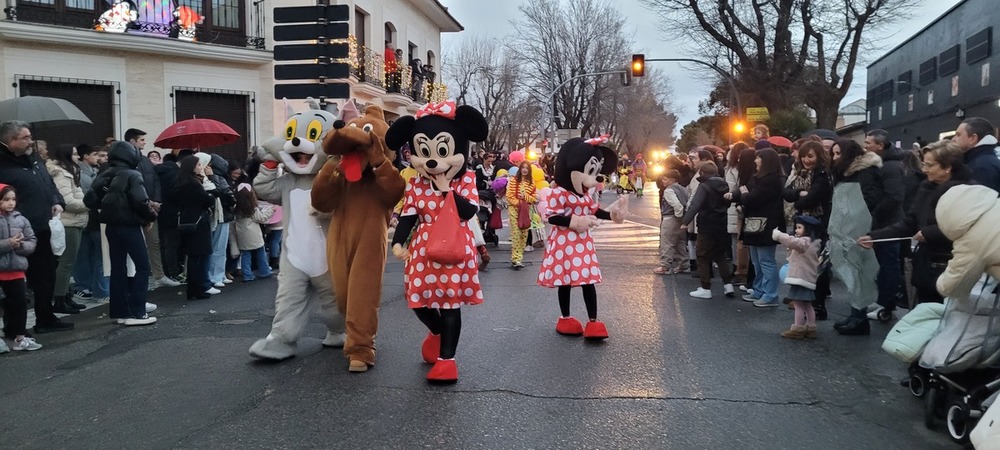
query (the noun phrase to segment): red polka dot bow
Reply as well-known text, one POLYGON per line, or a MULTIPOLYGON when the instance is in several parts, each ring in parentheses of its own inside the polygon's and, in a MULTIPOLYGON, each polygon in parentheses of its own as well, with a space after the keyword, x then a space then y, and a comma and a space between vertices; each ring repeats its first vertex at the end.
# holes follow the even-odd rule
POLYGON ((590 145, 597 146, 605 144, 608 140, 611 134, 603 134, 595 138, 587 139, 585 142, 590 145))
POLYGON ((442 116, 443 117, 454 120, 456 113, 456 103, 453 101, 445 101, 443 102, 435 102, 429 103, 418 110, 415 115, 416 119, 419 119, 425 116, 432 115, 442 116))

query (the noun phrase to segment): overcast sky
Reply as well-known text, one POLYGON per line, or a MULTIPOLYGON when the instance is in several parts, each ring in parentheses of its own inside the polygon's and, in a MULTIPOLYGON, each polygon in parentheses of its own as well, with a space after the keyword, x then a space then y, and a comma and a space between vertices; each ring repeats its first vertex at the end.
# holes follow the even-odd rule
MULTIPOLYGON (((490 2, 475 0, 439 0, 466 29, 460 33, 445 33, 442 39, 443 58, 447 61, 449 50, 455 49, 464 37, 470 35, 501 36, 509 34, 511 30, 510 21, 518 15, 517 7, 526 0, 513 0, 490 2)), ((878 50, 866 55, 855 75, 855 82, 842 102, 842 106, 866 96, 866 66, 873 61, 908 38, 962 0, 924 0, 922 6, 914 10, 910 18, 898 21, 874 38, 873 42, 878 42, 878 50)), ((666 41, 657 28, 657 17, 637 0, 618 0, 620 10, 636 34, 634 38, 636 51, 645 53, 647 58, 686 58, 673 43, 666 41)), ((698 117, 697 104, 706 98, 711 86, 693 71, 700 66, 671 63, 654 63, 669 76, 673 85, 676 113, 679 117, 677 129, 698 117)))

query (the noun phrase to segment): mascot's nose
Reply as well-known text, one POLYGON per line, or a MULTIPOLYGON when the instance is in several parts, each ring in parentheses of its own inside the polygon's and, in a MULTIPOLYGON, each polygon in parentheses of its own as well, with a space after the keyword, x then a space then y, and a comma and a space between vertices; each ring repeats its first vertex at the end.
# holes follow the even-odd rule
POLYGON ((334 129, 340 129, 345 127, 346 125, 346 123, 342 120, 336 120, 333 125, 334 129))
POLYGON ((432 159, 430 159, 425 163, 426 167, 431 168, 431 169, 436 168, 438 164, 436 160, 432 159))
POLYGON ((605 179, 604 175, 598 175, 596 178, 597 182, 600 183, 604 183, 605 179))
POLYGON ((291 140, 291 144, 296 147, 298 147, 299 146, 301 141, 300 140, 298 137, 293 137, 291 140))

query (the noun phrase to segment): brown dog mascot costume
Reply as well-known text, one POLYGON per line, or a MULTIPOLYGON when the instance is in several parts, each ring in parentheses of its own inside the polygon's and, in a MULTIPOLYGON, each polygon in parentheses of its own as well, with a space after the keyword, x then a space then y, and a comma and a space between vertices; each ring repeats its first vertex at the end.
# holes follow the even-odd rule
POLYGON ((318 212, 333 213, 327 241, 327 255, 337 306, 345 318, 347 335, 343 351, 349 360, 349 372, 364 372, 375 363, 375 349, 374 342, 377 331, 382 281, 387 251, 387 234, 388 222, 393 208, 403 196, 405 181, 391 163, 394 154, 386 147, 384 138, 388 128, 382 108, 373 105, 366 108, 364 115, 347 121, 341 120, 334 123, 334 128, 323 141, 324 152, 333 157, 322 169, 314 181, 312 193, 312 205, 318 212))

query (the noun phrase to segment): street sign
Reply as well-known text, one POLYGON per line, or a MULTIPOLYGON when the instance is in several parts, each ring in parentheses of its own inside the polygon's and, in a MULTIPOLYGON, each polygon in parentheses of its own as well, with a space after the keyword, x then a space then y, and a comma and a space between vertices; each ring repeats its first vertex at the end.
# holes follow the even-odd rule
POLYGON ((274 93, 275 99, 289 98, 290 99, 304 99, 308 97, 319 98, 323 97, 328 98, 350 98, 350 85, 346 83, 311 83, 309 84, 276 84, 274 87, 274 93))
POLYGON ((323 25, 321 24, 310 24, 278 25, 274 26, 273 40, 278 42, 289 41, 312 40, 317 40, 321 38, 332 39, 344 39, 348 38, 349 32, 349 24, 345 22, 335 22, 323 25))
POLYGON ((347 63, 331 63, 327 64, 300 64, 274 65, 274 78, 277 80, 299 80, 318 79, 322 77, 330 79, 345 79, 349 77, 349 67, 347 63))
POLYGON ((769 118, 769 113, 767 107, 750 107, 746 109, 746 120, 751 121, 761 121, 765 120, 769 118))
POLYGON ((321 57, 332 58, 346 58, 349 54, 349 48, 347 43, 338 43, 334 44, 296 44, 274 45, 274 61, 306 60, 317 59, 321 57))
POLYGON ((347 22, 350 17, 350 10, 348 5, 334 5, 318 6, 274 7, 273 17, 274 23, 292 23, 315 22, 322 19, 332 22, 347 22))

